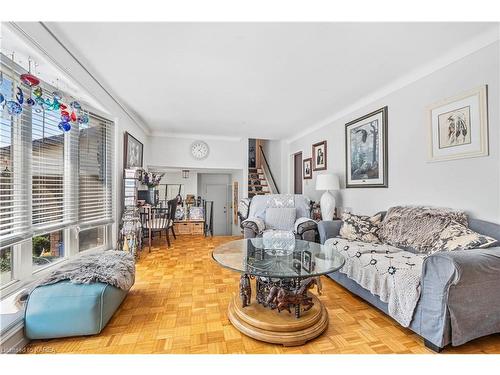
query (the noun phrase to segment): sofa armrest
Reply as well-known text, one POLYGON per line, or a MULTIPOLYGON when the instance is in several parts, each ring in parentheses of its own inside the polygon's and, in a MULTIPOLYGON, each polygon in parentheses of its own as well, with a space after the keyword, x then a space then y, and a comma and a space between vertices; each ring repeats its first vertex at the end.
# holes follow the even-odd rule
POLYGON ((317 223, 313 220, 309 218, 305 217, 301 217, 296 220, 294 226, 294 230, 296 234, 301 235, 305 232, 309 230, 317 230, 317 223))
MULTIPOLYGON (((260 218, 255 217, 251 217, 241 222, 241 227, 243 228, 244 232, 245 233, 252 231, 255 235, 253 237, 257 236, 265 230, 265 225, 264 221, 260 218)), ((247 235, 245 235, 245 238, 250 238, 246 236, 247 235)))
POLYGON ((441 323, 449 316, 451 328, 451 341, 454 346, 462 344, 478 337, 494 333, 500 332, 500 287, 500 247, 448 252, 438 252, 426 258, 423 263, 421 286, 421 304, 422 324, 421 329, 423 337, 434 336, 430 341, 441 347, 447 344, 444 340, 445 332, 436 332, 436 327, 444 327, 440 330, 446 329, 445 325, 441 323))
POLYGON ((342 224, 342 220, 334 220, 332 221, 320 221, 318 224, 318 229, 320 237, 320 244, 324 244, 327 239, 337 237, 339 234, 340 229, 342 224))

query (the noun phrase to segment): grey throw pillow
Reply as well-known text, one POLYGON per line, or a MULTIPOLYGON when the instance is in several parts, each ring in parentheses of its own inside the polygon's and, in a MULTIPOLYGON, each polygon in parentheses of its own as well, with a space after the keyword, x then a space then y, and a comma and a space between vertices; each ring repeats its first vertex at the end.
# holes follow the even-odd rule
POLYGON ((440 234, 438 239, 434 244, 430 252, 431 253, 439 251, 448 251, 465 250, 477 248, 486 248, 496 244, 498 241, 495 239, 475 232, 456 221, 451 221, 440 234))
POLYGON ((342 216, 342 225, 339 233, 342 238, 350 240, 376 243, 380 242, 377 233, 380 227, 382 216, 380 213, 370 217, 368 216, 357 215, 350 213, 344 213, 342 216))
POLYGON ((266 229, 283 230, 288 230, 293 231, 296 217, 296 208, 276 208, 268 207, 266 210, 265 217, 266 229))

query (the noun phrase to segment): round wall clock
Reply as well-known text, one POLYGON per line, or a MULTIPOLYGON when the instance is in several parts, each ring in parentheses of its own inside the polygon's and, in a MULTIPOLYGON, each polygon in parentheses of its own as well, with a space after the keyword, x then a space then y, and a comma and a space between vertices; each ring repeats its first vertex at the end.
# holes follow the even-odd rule
POLYGON ((194 158, 199 160, 204 159, 208 156, 209 151, 209 147, 207 143, 203 141, 194 141, 191 145, 191 153, 194 158))

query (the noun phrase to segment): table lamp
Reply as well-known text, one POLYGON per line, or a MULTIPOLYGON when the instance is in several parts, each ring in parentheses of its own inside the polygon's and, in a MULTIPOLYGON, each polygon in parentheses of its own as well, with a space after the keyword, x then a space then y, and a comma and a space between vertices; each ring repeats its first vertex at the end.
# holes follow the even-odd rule
POLYGON ((316 190, 325 190, 320 200, 321 213, 322 215, 322 220, 333 220, 335 209, 335 199, 333 195, 330 191, 340 189, 339 180, 338 176, 334 174, 319 174, 316 179, 316 190))

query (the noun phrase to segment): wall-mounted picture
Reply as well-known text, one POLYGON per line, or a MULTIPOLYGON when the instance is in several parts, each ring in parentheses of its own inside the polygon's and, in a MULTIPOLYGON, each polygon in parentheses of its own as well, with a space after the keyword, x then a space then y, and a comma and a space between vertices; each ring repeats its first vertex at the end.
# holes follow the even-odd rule
POLYGON ((430 147, 430 160, 435 161, 450 160, 488 155, 487 92, 487 86, 485 85, 457 96, 439 102, 434 104, 429 107, 430 147))
POLYGON ((303 160, 303 179, 312 179, 312 158, 308 158, 303 160))
POLYGON ((350 122, 346 124, 345 130, 346 144, 346 187, 351 188, 384 187, 388 187, 388 174, 387 167, 388 163, 387 132, 388 125, 387 118, 388 109, 387 106, 382 108, 350 122))
POLYGON ((313 171, 317 171, 326 170, 327 168, 327 142, 325 139, 324 141, 316 143, 312 145, 312 153, 313 167, 313 171))
POLYGON ((143 144, 130 134, 127 132, 125 132, 124 139, 124 169, 131 168, 143 168, 143 144))

